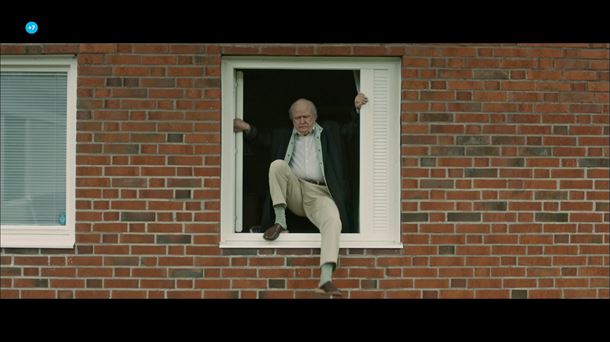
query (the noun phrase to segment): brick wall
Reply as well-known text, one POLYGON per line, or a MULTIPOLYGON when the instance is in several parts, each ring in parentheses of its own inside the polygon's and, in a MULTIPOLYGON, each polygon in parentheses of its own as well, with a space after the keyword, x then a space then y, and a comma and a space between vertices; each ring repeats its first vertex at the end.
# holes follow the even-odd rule
POLYGON ((78 54, 77 199, 76 247, 72 250, 52 249, 2 249, 1 297, 94 298, 296 298, 313 297, 311 290, 317 284, 319 249, 278 250, 218 249, 220 210, 220 55, 402 56, 402 85, 402 250, 341 250, 340 266, 335 275, 338 285, 349 292, 349 298, 559 298, 586 297, 609 298, 609 44, 443 45, 398 44, 384 45, 228 45, 116 44, 1 44, 1 54, 78 54))

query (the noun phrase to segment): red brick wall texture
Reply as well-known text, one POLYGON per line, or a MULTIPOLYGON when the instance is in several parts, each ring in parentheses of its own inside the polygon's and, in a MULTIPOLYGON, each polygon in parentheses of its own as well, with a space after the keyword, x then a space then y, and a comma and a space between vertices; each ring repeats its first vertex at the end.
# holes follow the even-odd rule
POLYGON ((1 44, 2 55, 35 55, 74 54, 78 56, 76 248, 72 249, 2 249, 1 298, 310 298, 317 283, 319 249, 219 249, 221 120, 220 63, 223 55, 298 56, 397 56, 402 58, 401 155, 401 250, 342 249, 335 282, 352 298, 609 298, 609 44, 406 44, 322 45, 246 44, 1 44))

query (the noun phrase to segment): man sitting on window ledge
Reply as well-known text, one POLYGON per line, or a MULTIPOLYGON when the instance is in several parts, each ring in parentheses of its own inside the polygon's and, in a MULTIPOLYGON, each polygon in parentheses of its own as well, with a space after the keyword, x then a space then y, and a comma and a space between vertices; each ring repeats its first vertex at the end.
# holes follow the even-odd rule
POLYGON ((364 94, 360 93, 354 99, 355 109, 352 114, 352 120, 347 124, 327 123, 317 124, 317 111, 313 102, 302 98, 295 101, 289 109, 289 117, 294 125, 292 129, 277 129, 270 135, 264 135, 253 126, 240 119, 234 119, 234 132, 245 132, 244 137, 247 142, 264 146, 271 149, 272 162, 269 169, 269 186, 275 221, 271 226, 271 211, 263 214, 263 227, 268 227, 262 237, 270 242, 277 239, 281 233, 288 230, 285 211, 286 206, 296 215, 308 218, 321 232, 321 254, 320 258, 321 272, 319 287, 316 292, 341 296, 341 291, 332 283, 332 273, 337 266, 340 236, 343 222, 349 222, 345 204, 347 199, 346 176, 344 161, 345 154, 342 147, 342 141, 353 141, 359 129, 359 109, 369 101, 364 94))

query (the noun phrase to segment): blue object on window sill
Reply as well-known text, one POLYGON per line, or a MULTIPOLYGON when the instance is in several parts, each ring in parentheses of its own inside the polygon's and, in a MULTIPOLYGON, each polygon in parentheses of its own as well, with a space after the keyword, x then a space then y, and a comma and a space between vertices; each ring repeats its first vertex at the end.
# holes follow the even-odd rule
POLYGON ((66 215, 65 213, 61 213, 63 214, 59 215, 58 220, 59 224, 61 225, 65 225, 66 223, 66 215))

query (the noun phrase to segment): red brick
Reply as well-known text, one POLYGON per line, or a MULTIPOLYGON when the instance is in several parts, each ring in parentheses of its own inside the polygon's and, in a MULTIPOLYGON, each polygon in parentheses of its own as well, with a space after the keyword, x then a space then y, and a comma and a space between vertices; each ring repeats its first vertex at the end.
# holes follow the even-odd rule
POLYGON ((350 291, 351 298, 511 298, 513 289, 527 288, 527 298, 607 297, 607 269, 607 208, 608 170, 602 167, 578 168, 581 158, 607 158, 608 94, 608 44, 534 44, 478 47, 459 45, 387 45, 168 44, 31 44, 26 47, 2 43, 2 54, 75 53, 79 59, 77 159, 77 256, 48 257, 44 249, 37 255, 3 255, 2 263, 30 276, 55 276, 48 284, 65 290, 41 290, 13 291, 4 287, 18 285, 13 278, 3 282, 2 297, 102 298, 117 297, 140 298, 310 298, 319 275, 317 249, 261 249, 243 256, 227 255, 218 247, 220 224, 221 135, 220 68, 221 54, 322 55, 382 55, 403 56, 401 114, 401 213, 426 212, 427 222, 402 222, 404 249, 390 253, 382 250, 341 250, 341 266, 335 274, 350 291), (173 267, 200 266, 208 279, 149 279, 167 277, 173 267), (481 223, 447 224, 446 211, 467 212, 480 210, 481 223), (157 234, 192 234, 192 246, 155 244, 157 234), (464 178, 465 168, 499 168, 498 178, 464 178), (461 135, 481 136, 485 144, 461 151, 453 146, 461 135), (152 213, 154 222, 123 223, 119 221, 123 212, 152 213), (299 290, 267 290, 269 278, 300 278, 286 285, 299 290), (507 211, 486 211, 481 201, 508 201, 507 211), (175 192, 165 187, 192 187, 189 199, 174 200, 175 192), (463 154, 481 151, 485 145, 495 145, 497 156, 467 156, 463 154), (568 223, 536 223, 537 218, 561 218, 567 214, 568 223), (169 142, 167 132, 184 134, 179 141, 169 142), (432 167, 421 167, 421 157, 435 159, 432 167), (274 268, 287 262, 300 266, 296 269, 274 268), (112 291, 84 286, 105 286, 118 286, 112 291), (238 275, 245 270, 249 272, 232 281, 222 277, 238 275), (454 250, 457 255, 437 255, 441 251, 454 250), (375 290, 371 278, 377 278, 377 287, 394 290, 375 290), (437 188, 452 183, 452 189, 437 188))

